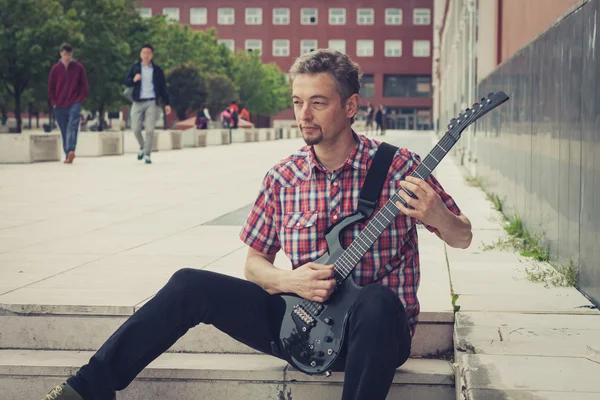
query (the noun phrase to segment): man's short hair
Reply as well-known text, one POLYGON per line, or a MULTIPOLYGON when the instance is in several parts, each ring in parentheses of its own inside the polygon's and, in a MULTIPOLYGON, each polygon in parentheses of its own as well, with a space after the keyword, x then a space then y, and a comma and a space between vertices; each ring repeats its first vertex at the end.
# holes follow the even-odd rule
POLYGON ((143 44, 140 50, 140 51, 144 49, 145 48, 149 48, 153 53, 154 51, 152 45, 148 44, 143 44))
POLYGON ((66 51, 66 52, 71 53, 73 50, 72 46, 68 43, 64 43, 62 44, 61 44, 59 52, 66 51))
POLYGON ((308 74, 329 73, 336 83, 336 87, 343 105, 352 95, 359 93, 361 75, 358 64, 352 61, 348 56, 341 52, 330 49, 318 49, 318 50, 302 55, 296 59, 289 72, 289 76, 290 84, 292 84, 296 76, 302 74, 308 74))

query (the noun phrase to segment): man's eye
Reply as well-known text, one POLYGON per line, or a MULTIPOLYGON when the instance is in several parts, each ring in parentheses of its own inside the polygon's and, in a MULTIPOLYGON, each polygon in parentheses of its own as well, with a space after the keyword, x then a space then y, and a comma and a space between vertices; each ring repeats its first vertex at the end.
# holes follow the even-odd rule
POLYGON ((324 105, 324 103, 322 102, 315 102, 312 104, 319 105, 324 105))
POLYGON ((297 105, 301 103, 298 101, 293 101, 293 104, 297 105))

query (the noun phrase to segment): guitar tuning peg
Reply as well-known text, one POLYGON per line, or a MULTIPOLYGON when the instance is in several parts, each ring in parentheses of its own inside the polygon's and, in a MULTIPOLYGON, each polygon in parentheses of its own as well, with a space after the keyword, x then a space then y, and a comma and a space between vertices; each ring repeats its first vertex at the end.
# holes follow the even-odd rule
POLYGON ((486 102, 486 98, 484 97, 481 98, 481 103, 485 103, 486 102))
POLYGON ((487 97, 489 98, 493 96, 494 94, 494 92, 489 92, 491 93, 488 93, 487 97))

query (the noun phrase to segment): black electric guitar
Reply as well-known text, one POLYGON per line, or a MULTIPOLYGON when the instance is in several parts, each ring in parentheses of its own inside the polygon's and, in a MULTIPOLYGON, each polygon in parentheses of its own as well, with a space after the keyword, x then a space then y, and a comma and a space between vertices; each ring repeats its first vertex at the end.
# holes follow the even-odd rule
MULTIPOLYGON (((279 346, 288 362, 298 369, 308 374, 328 373, 338 356, 344 342, 345 329, 349 313, 361 288, 354 282, 351 273, 364 255, 400 212, 395 203, 404 201, 396 192, 383 207, 377 212, 366 226, 347 248, 343 249, 340 242, 340 233, 348 226, 364 218, 363 214, 357 213, 347 217, 330 228, 326 234, 328 252, 314 262, 325 265, 334 265, 334 274, 337 282, 336 289, 325 303, 310 301, 292 294, 282 295, 281 309, 285 308, 279 335, 279 346)), ((425 180, 458 140, 463 130, 487 113, 508 100, 508 96, 502 91, 495 93, 491 93, 479 103, 475 104, 457 117, 452 119, 444 136, 411 175, 425 180)))

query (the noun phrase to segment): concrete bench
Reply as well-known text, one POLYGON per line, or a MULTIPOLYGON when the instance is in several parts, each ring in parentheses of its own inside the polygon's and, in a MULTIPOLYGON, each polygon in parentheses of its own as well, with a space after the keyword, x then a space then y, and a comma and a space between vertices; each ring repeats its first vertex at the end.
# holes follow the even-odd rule
POLYGON ((89 157, 113 155, 119 155, 123 154, 123 132, 116 132, 104 131, 102 132, 80 132, 78 136, 76 155, 79 157, 89 157))
POLYGON ((52 133, 32 132, 18 134, 0 134, 0 163, 30 163, 44 161, 60 161, 62 156, 62 141, 60 133, 56 132, 52 133))

